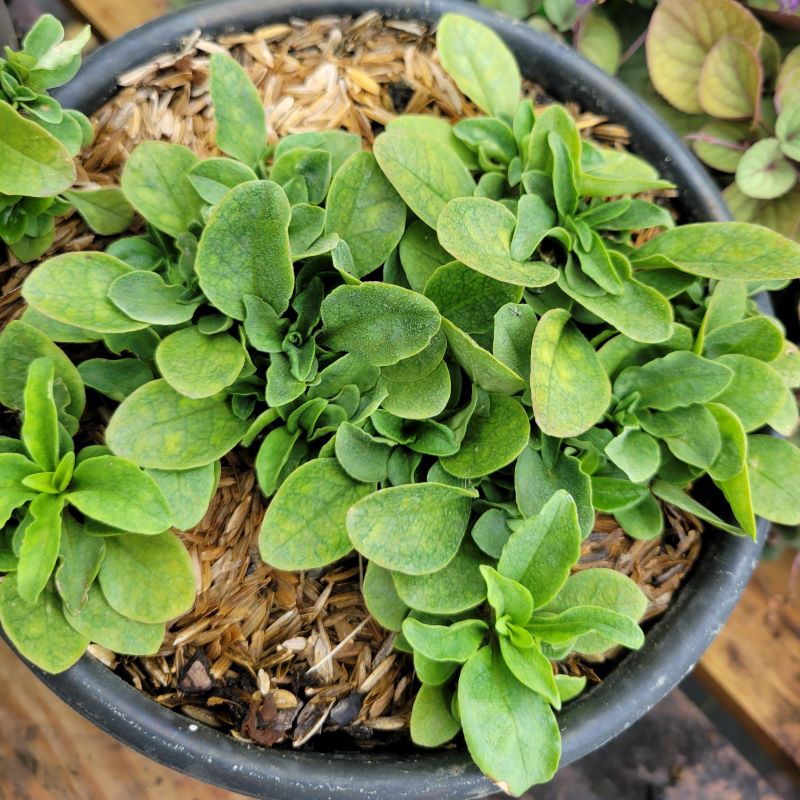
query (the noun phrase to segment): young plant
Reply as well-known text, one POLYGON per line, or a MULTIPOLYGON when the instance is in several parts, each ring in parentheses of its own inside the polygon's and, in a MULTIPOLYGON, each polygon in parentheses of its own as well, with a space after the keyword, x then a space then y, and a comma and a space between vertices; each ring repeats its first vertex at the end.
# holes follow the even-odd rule
POLYGON ((30 30, 23 41, 22 49, 16 52, 7 47, 4 58, 0 57, 0 184, 0 239, 21 262, 35 261, 53 242, 56 218, 63 215, 74 206, 94 231, 106 235, 120 233, 132 223, 132 210, 117 188, 71 189, 77 175, 73 158, 94 138, 89 119, 76 110, 62 109, 58 102, 48 94, 48 90, 68 82, 77 72, 81 63, 81 53, 91 34, 87 25, 73 40, 63 41, 64 29, 53 15, 43 15, 30 30), (25 142, 25 152, 19 149, 20 142, 25 142))
MULTIPOLYGON (((164 622, 190 609, 194 596, 194 574, 187 554, 177 537, 167 530, 172 523, 172 513, 157 482, 133 463, 113 455, 103 446, 88 446, 77 452, 64 422, 75 422, 75 417, 61 410, 64 403, 73 403, 79 417, 84 398, 82 382, 64 354, 58 359, 44 355, 30 360, 24 382, 19 360, 2 379, 3 403, 22 409, 21 438, 0 437, 0 568, 8 574, 0 585, 0 622, 9 638, 24 656, 48 671, 59 672, 76 662, 91 640, 122 654, 149 655, 157 651, 164 637, 164 622)), ((17 352, 18 360, 35 353, 17 352)), ((21 323, 11 323, 11 337, 21 323)))
MULTIPOLYGON (((263 558, 277 568, 303 570, 325 566, 355 549, 369 561, 364 590, 372 613, 412 651, 422 685, 411 733, 421 745, 439 745, 462 728, 475 761, 500 785, 516 793, 553 774, 561 745, 552 710, 583 687, 557 664, 570 654, 640 646, 644 597, 629 578, 602 570, 571 572, 598 511, 611 513, 631 536, 651 539, 663 530, 662 502, 673 504, 733 533, 755 536, 755 513, 788 524, 800 523, 800 452, 787 442, 758 432, 767 424, 787 432, 797 421, 790 390, 800 384, 799 354, 751 297, 767 287, 800 276, 800 246, 763 227, 739 223, 677 225, 658 193, 672 187, 639 157, 583 140, 571 115, 558 104, 537 111, 521 94, 521 77, 513 55, 490 29, 458 15, 444 15, 436 35, 440 62, 459 87, 485 114, 450 125, 439 117, 404 115, 391 122, 368 153, 356 137, 340 131, 294 134, 268 147, 262 102, 241 67, 227 55, 211 58, 211 85, 221 157, 202 160, 180 145, 146 142, 136 148, 124 168, 120 189, 147 224, 145 234, 114 240, 103 252, 67 253, 34 269, 22 288, 29 309, 0 336, 0 351, 18 388, 37 355, 54 359, 62 423, 77 430, 84 382, 114 405, 104 442, 113 455, 144 468, 166 497, 172 524, 187 528, 199 520, 214 491, 219 460, 239 444, 258 447, 254 466, 268 505, 258 540, 263 558), (706 476, 730 507, 718 517, 689 492, 706 476), (53 341, 92 346, 76 369, 53 341), (517 732, 499 739, 487 720, 517 732)), ((0 402, 22 410, 21 398, 7 394, 0 402)))

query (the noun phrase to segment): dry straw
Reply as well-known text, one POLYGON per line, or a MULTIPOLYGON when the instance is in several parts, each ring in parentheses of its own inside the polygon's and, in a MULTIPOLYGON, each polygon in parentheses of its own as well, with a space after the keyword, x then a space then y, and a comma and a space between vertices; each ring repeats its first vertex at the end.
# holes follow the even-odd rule
MULTIPOLYGON (((264 508, 247 453, 227 457, 218 493, 200 526, 181 535, 191 553, 199 586, 194 609, 171 625, 160 654, 149 658, 124 659, 93 645, 90 652, 142 690, 196 720, 268 746, 283 741, 300 748, 322 732, 343 729, 360 746, 371 747, 406 733, 415 687, 410 659, 393 651, 393 638, 368 616, 360 591, 364 566, 355 555, 328 569, 301 574, 279 572, 264 564, 258 556, 257 539, 264 508)), ((343 128, 363 136, 367 144, 398 113, 431 113, 453 118, 477 113, 439 65, 428 27, 417 22, 383 21, 376 12, 354 19, 327 18, 266 26, 250 34, 226 35, 213 42, 195 33, 178 53, 162 56, 119 77, 120 91, 93 116, 96 142, 79 160, 80 184, 115 184, 131 149, 143 139, 158 139, 184 144, 205 157, 216 153, 209 89, 209 54, 229 51, 246 67, 264 99, 270 140, 298 131, 343 128)), ((667 509, 668 531, 660 538, 646 542, 629 540, 610 517, 598 516, 594 532, 585 540, 579 569, 609 567, 632 577, 650 599, 646 618, 658 617, 667 607, 700 550, 700 524, 692 518, 667 509)), ((20 285, 31 268, 12 260, 0 264, 0 326, 21 313, 20 285)), ((59 222, 51 254, 105 246, 74 215, 59 222)), ((627 131, 604 117, 571 109, 583 134, 620 148, 627 144, 627 131)), ((573 659, 559 668, 595 680, 605 667, 573 659)), ((536 86, 526 86, 537 103, 547 102, 536 86)))

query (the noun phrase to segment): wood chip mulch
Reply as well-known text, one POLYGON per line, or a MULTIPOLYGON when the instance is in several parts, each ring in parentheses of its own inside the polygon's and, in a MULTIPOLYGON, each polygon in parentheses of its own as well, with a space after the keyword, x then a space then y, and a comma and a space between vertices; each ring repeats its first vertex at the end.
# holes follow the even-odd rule
MULTIPOLYGON (((149 658, 122 658, 94 645, 92 654, 163 704, 205 724, 264 745, 324 746, 328 731, 345 731, 349 737, 336 736, 336 746, 370 747, 405 737, 416 687, 409 658, 393 651, 393 639, 366 612, 360 590, 364 564, 354 555, 329 568, 300 574, 278 571, 262 563, 258 555, 257 539, 264 506, 247 453, 235 452, 226 459, 220 487, 202 524, 182 536, 193 557, 199 591, 194 609, 171 625, 160 654, 149 658)), ((95 144, 79 158, 79 182, 86 186, 115 184, 128 155, 138 141, 153 139, 182 143, 203 156, 216 155, 208 73, 210 53, 229 51, 246 66, 264 99, 270 140, 298 131, 344 128, 362 136, 369 145, 383 126, 400 113, 434 113, 453 119, 478 113, 441 69, 428 27, 414 22, 384 20, 375 12, 356 19, 328 18, 267 26, 249 34, 226 35, 213 42, 195 33, 178 53, 165 55, 118 78, 121 91, 94 115, 95 144)), ((649 597, 648 621, 664 612, 701 550, 701 526, 696 519, 668 508, 666 533, 649 543, 629 539, 610 517, 598 516, 594 532, 585 540, 579 569, 608 566, 632 577, 649 597)), ((0 328, 24 310, 18 290, 33 265, 21 265, 12 258, 0 264, 0 328)), ((93 235, 75 214, 60 221, 50 255, 103 247, 107 241, 93 235)), ((570 107, 583 134, 612 147, 629 144, 626 130, 607 118, 570 107)), ((606 667, 572 659, 560 669, 596 680, 606 667)), ((548 98, 532 83, 525 88, 539 105, 548 98)))

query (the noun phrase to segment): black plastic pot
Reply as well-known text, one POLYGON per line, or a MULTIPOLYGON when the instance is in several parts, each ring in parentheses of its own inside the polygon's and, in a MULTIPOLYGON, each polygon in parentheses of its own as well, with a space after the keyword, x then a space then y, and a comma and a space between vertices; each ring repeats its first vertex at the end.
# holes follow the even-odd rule
MULTIPOLYGON (((164 708, 87 656, 61 676, 37 675, 66 702, 108 733, 158 762, 233 791, 274 800, 340 800, 360 798, 442 800, 485 796, 493 790, 463 749, 399 754, 390 752, 332 754, 265 749, 242 743, 164 708)), ((583 108, 608 115, 631 130, 634 149, 680 187, 680 206, 686 217, 701 220, 725 220, 729 214, 712 180, 676 136, 627 89, 567 48, 525 27, 470 4, 446 0, 227 0, 192 6, 137 29, 93 54, 75 80, 56 94, 61 104, 91 113, 116 92, 115 76, 179 46, 180 39, 198 27, 208 34, 246 30, 291 17, 358 14, 377 7, 388 16, 433 22, 446 10, 468 14, 494 28, 515 52, 523 72, 559 99, 577 101, 583 108)), ((619 734, 663 698, 690 670, 723 625, 757 563, 761 545, 709 531, 702 556, 668 613, 650 630, 645 648, 627 656, 603 683, 566 708, 559 718, 563 736, 563 765, 575 761, 619 734)), ((761 520, 759 530, 763 541, 767 525, 761 520)))

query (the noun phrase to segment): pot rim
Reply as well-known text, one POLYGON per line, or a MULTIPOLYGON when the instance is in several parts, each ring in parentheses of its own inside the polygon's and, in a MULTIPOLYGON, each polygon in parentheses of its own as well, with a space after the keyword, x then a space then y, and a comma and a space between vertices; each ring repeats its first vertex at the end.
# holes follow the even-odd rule
MULTIPOLYGON (((244 794, 276 800, 344 800, 350 798, 441 800, 482 797, 495 789, 472 762, 465 749, 406 752, 301 752, 265 748, 239 741, 159 705, 87 654, 66 673, 51 676, 32 666, 32 671, 53 691, 94 724, 142 754, 190 776, 244 794)), ((73 81, 53 93, 62 105, 93 113, 118 90, 115 77, 179 46, 181 38, 200 28, 207 35, 246 30, 292 17, 308 19, 332 14, 346 16, 377 9, 387 17, 435 22, 444 12, 461 12, 486 24, 500 34, 518 58, 522 73, 538 81, 554 98, 574 101, 629 127, 633 148, 679 186, 678 203, 689 219, 720 221, 731 218, 715 183, 674 132, 625 86, 566 47, 522 24, 461 0, 274 0, 208 0, 147 23, 94 52, 73 81)), ((703 554, 667 612, 649 629, 644 649, 627 655, 603 682, 566 707, 558 716, 563 739, 562 767, 608 742, 651 709, 690 672, 731 612, 758 561, 769 523, 758 519, 758 543, 710 530, 705 534, 703 554)))

